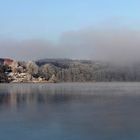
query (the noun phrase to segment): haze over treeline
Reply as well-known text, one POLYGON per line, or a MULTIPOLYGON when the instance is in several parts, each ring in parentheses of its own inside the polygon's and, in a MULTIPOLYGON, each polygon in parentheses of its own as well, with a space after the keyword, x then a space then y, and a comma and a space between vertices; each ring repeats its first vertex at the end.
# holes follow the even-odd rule
POLYGON ((44 39, 28 39, 23 40, 9 39, 0 39, 0 49, 1 47, 0 56, 3 57, 9 57, 20 60, 35 60, 45 58, 59 58, 80 59, 87 59, 105 61, 117 62, 118 63, 126 62, 130 63, 135 62, 140 60, 140 54, 139 56, 140 48, 140 31, 138 30, 133 30, 128 28, 122 29, 124 28, 111 29, 103 28, 99 29, 90 28, 92 29, 87 28, 89 29, 78 30, 66 32, 62 34, 60 38, 56 41, 48 41, 44 39))

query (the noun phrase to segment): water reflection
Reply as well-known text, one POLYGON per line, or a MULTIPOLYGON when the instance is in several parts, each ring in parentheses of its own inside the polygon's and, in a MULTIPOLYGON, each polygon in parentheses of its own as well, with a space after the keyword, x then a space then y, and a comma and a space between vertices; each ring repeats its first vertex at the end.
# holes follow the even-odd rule
POLYGON ((17 84, 19 85, 14 84, 12 85, 1 85, 0 98, 0 105, 5 105, 13 107, 18 107, 21 105, 26 105, 30 106, 33 105, 42 104, 53 103, 51 104, 58 103, 56 104, 63 102, 67 102, 73 99, 74 98, 80 98, 80 94, 79 93, 74 95, 72 91, 72 89, 66 91, 64 87, 52 85, 43 85, 25 84, 17 84))
POLYGON ((40 139, 45 140, 47 139, 52 140, 74 140, 72 139, 81 140, 89 140, 93 139, 100 140, 104 139, 106 140, 110 139, 119 140, 129 139, 140 140, 139 130, 140 132, 140 113, 139 109, 140 103, 140 83, 94 83, 82 84, 76 83, 72 84, 22 84, 0 85, 0 139, 5 140, 16 139, 25 140, 23 139, 36 140, 40 139))
POLYGON ((129 83, 120 86, 120 83, 110 84, 107 83, 97 84, 90 83, 86 84, 82 84, 77 83, 73 84, 24 84, 12 84, 10 85, 6 84, 0 85, 0 105, 4 105, 14 107, 18 107, 21 105, 26 105, 28 106, 40 104, 52 104, 67 103, 73 101, 87 102, 91 102, 91 101, 96 104, 104 104, 105 102, 109 103, 111 102, 112 103, 122 99, 124 100, 132 97, 133 96, 137 98, 140 94, 139 95, 140 87, 136 85, 138 84, 137 83, 133 84, 136 86, 129 85, 129 83))

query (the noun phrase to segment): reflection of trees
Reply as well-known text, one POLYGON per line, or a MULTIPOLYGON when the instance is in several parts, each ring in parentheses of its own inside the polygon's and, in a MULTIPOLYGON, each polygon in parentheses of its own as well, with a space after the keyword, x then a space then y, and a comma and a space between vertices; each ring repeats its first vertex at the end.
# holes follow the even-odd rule
POLYGON ((7 87, 7 91, 6 93, 4 92, 0 94, 0 104, 2 105, 6 105, 15 107, 21 105, 27 105, 27 106, 39 104, 45 104, 49 103, 49 104, 53 103, 53 104, 57 103, 64 102, 71 100, 73 98, 72 95, 66 93, 66 90, 62 89, 64 88, 53 87, 52 85, 47 87, 31 84, 25 84, 21 85, 17 84, 19 85, 11 85, 7 87))
POLYGON ((3 105, 9 105, 14 106, 23 104, 21 105, 28 105, 26 106, 30 105, 28 106, 35 104, 33 105, 37 104, 41 104, 54 103, 52 104, 56 103, 69 101, 71 98, 71 96, 70 95, 58 94, 54 94, 52 95, 48 94, 32 93, 28 94, 24 93, 26 94, 12 93, 8 93, 10 94, 0 94, 0 104, 3 105))
MULTIPOLYGON (((0 93, 0 104, 2 105, 6 105, 4 104, 14 107, 20 107, 20 105, 33 106, 37 105, 38 104, 57 104, 65 102, 70 102, 73 100, 86 100, 88 101, 89 99, 93 100, 93 98, 96 98, 96 94, 93 94, 93 89, 90 90, 91 87, 85 88, 83 90, 82 86, 77 85, 73 86, 70 84, 67 85, 67 86, 64 84, 16 84, 12 84, 4 87, 1 92, 3 91, 7 91, 6 92, 0 93), (82 87, 82 91, 81 89, 82 87)), ((95 91, 97 90, 95 89, 94 89, 95 91)), ((98 94, 99 96, 99 93, 98 94)))

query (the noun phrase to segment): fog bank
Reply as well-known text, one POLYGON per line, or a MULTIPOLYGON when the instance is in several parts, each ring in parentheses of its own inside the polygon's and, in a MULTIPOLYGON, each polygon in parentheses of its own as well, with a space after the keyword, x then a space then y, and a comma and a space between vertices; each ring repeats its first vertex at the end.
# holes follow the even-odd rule
POLYGON ((95 60, 108 61, 120 63, 127 62, 135 62, 140 60, 140 54, 139 56, 140 48, 140 31, 133 30, 129 29, 82 29, 84 30, 74 31, 70 31, 62 34, 62 35, 58 41, 59 42, 49 42, 51 41, 32 39, 34 40, 26 40, 20 41, 9 39, 0 39, 0 50, 1 48, 0 55, 2 57, 9 57, 20 60, 29 60, 33 59, 33 60, 45 58, 60 58, 81 59, 90 59, 95 60))

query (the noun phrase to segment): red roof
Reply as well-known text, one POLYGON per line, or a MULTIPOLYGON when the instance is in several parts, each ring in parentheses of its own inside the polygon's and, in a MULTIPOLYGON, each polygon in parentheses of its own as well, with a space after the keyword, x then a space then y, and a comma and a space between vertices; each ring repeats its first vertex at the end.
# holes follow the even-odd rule
POLYGON ((14 60, 7 58, 5 58, 4 61, 4 65, 11 65, 12 64, 14 60))

